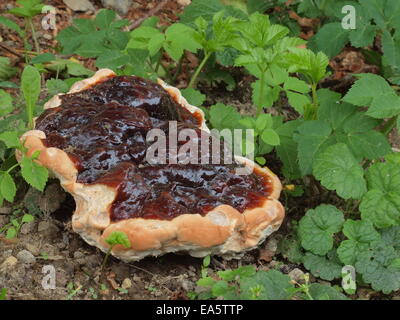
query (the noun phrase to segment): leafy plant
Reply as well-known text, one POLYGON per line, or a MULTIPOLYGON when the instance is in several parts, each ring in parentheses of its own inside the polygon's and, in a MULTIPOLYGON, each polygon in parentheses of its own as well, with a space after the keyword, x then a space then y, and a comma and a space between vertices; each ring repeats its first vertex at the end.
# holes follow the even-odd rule
POLYGON ((1 292, 0 293, 0 300, 6 300, 7 296, 7 290, 6 288, 2 288, 1 292))
POLYGON ((5 230, 7 239, 11 239, 17 237, 20 230, 23 224, 26 223, 34 221, 34 216, 33 216, 29 214, 25 214, 21 217, 19 217, 15 214, 14 213, 12 218, 11 218, 9 223, 5 225, 0 228, 0 233, 4 232, 5 230))
POLYGON ((131 243, 128 237, 124 232, 120 231, 113 231, 105 240, 106 243, 110 246, 108 249, 103 261, 101 269, 103 270, 113 249, 116 245, 121 245, 126 248, 130 248, 131 247, 131 243))

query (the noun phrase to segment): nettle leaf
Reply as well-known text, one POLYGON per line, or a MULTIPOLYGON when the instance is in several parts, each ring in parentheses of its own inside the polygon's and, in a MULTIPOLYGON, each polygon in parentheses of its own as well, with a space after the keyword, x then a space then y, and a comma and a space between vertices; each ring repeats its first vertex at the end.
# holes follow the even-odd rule
POLYGON ((343 29, 340 22, 332 22, 324 25, 318 32, 318 33, 309 40, 308 47, 315 51, 315 52, 322 51, 330 58, 335 56, 340 53, 340 52, 349 40, 349 32, 343 29))
POLYGON ((374 118, 380 119, 392 117, 400 113, 400 98, 390 86, 383 77, 373 74, 359 74, 360 79, 355 82, 355 83, 343 99, 343 101, 359 106, 368 106, 369 108, 366 114, 374 118))
POLYGON ((389 163, 376 163, 369 168, 366 175, 368 186, 368 191, 364 196, 360 204, 360 209, 362 218, 372 221, 377 228, 384 228, 400 224, 400 169, 397 164, 389 163))
POLYGON ((206 95, 202 94, 200 91, 193 88, 185 88, 187 89, 182 89, 181 92, 182 94, 188 102, 190 104, 196 106, 201 106, 206 99, 206 95))
POLYGON ((16 186, 13 179, 9 173, 5 172, 1 173, 0 174, 0 192, 3 198, 9 202, 13 202, 16 194, 16 186))
POLYGON ((285 300, 289 298, 288 290, 295 287, 291 283, 289 277, 276 270, 270 270, 268 271, 258 271, 254 276, 241 279, 240 283, 241 299, 250 299, 254 296, 253 290, 257 287, 261 289, 259 293, 256 298, 259 300, 285 300))
POLYGON ((111 69, 116 70, 120 68, 129 62, 130 60, 129 56, 125 54, 118 50, 109 50, 99 55, 96 61, 96 66, 99 68, 106 68, 106 67, 111 69))
POLYGON ((30 158, 23 156, 21 163, 21 173, 23 177, 30 185, 39 190, 43 191, 47 181, 48 177, 48 170, 44 167, 38 164, 30 158))
POLYGON ((347 265, 354 265, 357 260, 358 255, 368 249, 374 241, 380 240, 380 235, 375 229, 370 221, 366 220, 354 220, 348 219, 344 224, 343 229, 343 233, 348 239, 341 242, 337 250, 340 261, 347 265))
POLYGON ((348 147, 343 142, 329 147, 319 154, 316 157, 313 167, 314 176, 319 180, 323 186, 330 190, 335 190, 339 196, 345 199, 353 198, 354 199, 360 199, 367 190, 364 175, 364 171, 362 167, 354 157, 348 147))
POLYGON ((336 261, 330 260, 325 257, 317 255, 307 252, 303 258, 303 262, 306 269, 310 271, 313 275, 322 279, 330 281, 341 277, 341 273, 342 265, 336 261))
POLYGON ((358 273, 361 273, 364 282, 371 284, 372 288, 375 290, 381 291, 386 294, 388 294, 399 289, 400 287, 400 265, 398 264, 399 258, 394 248, 387 245, 381 241, 373 243, 371 249, 364 252, 359 255, 358 260, 355 266, 358 273))
POLYGON ((333 245, 333 234, 340 231, 344 221, 343 213, 335 207, 331 205, 321 205, 316 208, 308 210, 305 215, 300 221, 298 230, 303 248, 317 255, 324 255, 332 249, 333 245))
POLYGON ((4 116, 10 113, 13 109, 13 100, 10 94, 5 91, 6 90, 0 89, 0 117, 4 116))
POLYGON ((229 128, 233 129, 236 128, 238 123, 241 118, 241 116, 237 110, 231 106, 219 103, 210 107, 210 122, 213 128, 220 130, 225 128, 229 128))

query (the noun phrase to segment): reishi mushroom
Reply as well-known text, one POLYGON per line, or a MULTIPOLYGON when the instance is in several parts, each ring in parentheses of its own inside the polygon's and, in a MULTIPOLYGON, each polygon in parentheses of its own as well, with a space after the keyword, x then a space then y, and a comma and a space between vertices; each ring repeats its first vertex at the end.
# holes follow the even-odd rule
POLYGON ((199 133, 208 133, 203 112, 185 100, 178 89, 170 86, 159 80, 157 84, 139 77, 117 76, 111 70, 101 69, 92 77, 75 83, 67 94, 55 95, 45 106, 45 110, 36 121, 35 130, 28 131, 20 138, 27 149, 28 156, 39 150, 38 161, 60 180, 61 186, 74 197, 77 206, 72 217, 72 228, 88 243, 106 252, 109 247, 105 240, 113 231, 123 231, 132 243, 130 249, 119 245, 113 246, 112 255, 124 261, 136 261, 150 255, 157 256, 170 252, 185 251, 196 258, 212 254, 236 256, 259 245, 269 235, 280 227, 284 217, 284 208, 278 200, 281 190, 280 180, 266 167, 262 168, 249 159, 236 156, 234 164, 148 164, 145 156, 149 142, 145 139, 149 130, 156 128, 168 133, 168 122, 176 121, 179 129, 190 128, 199 133), (245 166, 254 169, 251 174, 242 176, 234 173, 237 166, 245 166))

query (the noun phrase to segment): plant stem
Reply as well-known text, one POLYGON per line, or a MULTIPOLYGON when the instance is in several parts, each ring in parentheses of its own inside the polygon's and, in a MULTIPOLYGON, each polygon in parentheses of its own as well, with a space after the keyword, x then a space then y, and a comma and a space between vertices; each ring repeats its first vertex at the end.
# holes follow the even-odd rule
POLYGON ((188 88, 192 88, 194 87, 198 76, 209 58, 210 58, 211 54, 212 53, 207 53, 204 57, 202 61, 196 70, 189 83, 188 88))
POLYGON ((30 18, 26 18, 28 19, 28 22, 31 28, 31 31, 34 42, 35 48, 37 53, 40 53, 40 48, 36 34, 34 26, 32 19, 32 18, 28 17, 30 18))
POLYGON ((397 121, 397 116, 395 116, 388 120, 387 122, 382 129, 381 131, 386 137, 389 134, 396 125, 397 121))
POLYGON ((6 171, 6 173, 9 173, 14 169, 20 165, 21 164, 17 163, 15 164, 6 171))
POLYGON ((265 77, 265 73, 263 70, 261 73, 260 81, 261 85, 259 99, 257 109, 257 116, 260 115, 260 114, 263 109, 262 105, 263 103, 264 87, 265 77))
POLYGON ((176 71, 173 76, 172 78, 172 82, 175 83, 176 79, 180 72, 182 68, 183 56, 182 56, 179 61, 178 64, 176 71))
POLYGON ((105 256, 101 267, 101 271, 103 271, 106 264, 113 248, 114 246, 113 244, 108 250, 105 256))

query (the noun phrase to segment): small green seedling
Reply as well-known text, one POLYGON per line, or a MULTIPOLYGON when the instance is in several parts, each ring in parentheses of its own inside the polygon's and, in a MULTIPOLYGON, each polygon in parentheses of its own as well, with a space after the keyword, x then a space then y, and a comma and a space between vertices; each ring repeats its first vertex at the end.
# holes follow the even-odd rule
POLYGON ((105 240, 108 245, 110 245, 102 264, 101 270, 103 270, 111 253, 113 248, 117 245, 121 245, 125 247, 125 248, 129 248, 131 247, 131 243, 128 237, 124 232, 120 231, 113 231, 105 240))
POLYGON ((7 290, 8 289, 4 288, 0 291, 0 300, 6 300, 7 296, 7 290))
POLYGON ((11 239, 16 238, 23 224, 26 223, 34 221, 34 216, 33 216, 29 214, 25 214, 20 218, 12 218, 10 222, 10 223, 7 224, 0 228, 0 233, 4 232, 5 230, 6 234, 6 239, 11 239))
POLYGON ((80 285, 75 288, 74 288, 75 286, 73 282, 69 282, 67 286, 68 292, 68 296, 67 294, 66 300, 72 300, 73 297, 79 293, 79 292, 82 288, 82 286, 80 285))

